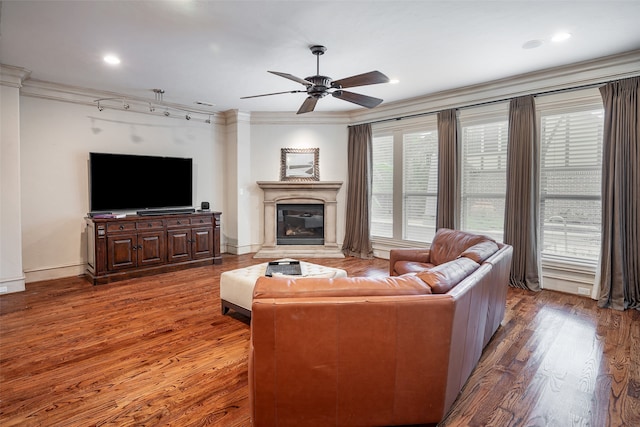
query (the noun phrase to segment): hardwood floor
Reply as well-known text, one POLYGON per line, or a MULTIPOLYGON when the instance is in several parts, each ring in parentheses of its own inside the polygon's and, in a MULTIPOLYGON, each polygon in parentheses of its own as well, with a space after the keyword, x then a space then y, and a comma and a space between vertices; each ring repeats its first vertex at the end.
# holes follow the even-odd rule
MULTIPOLYGON (((221 316, 218 285, 221 272, 257 263, 250 255, 237 256, 225 255, 222 264, 97 286, 79 277, 28 284, 26 292, 0 296, 0 426, 158 426, 250 426, 247 378, 247 354, 250 327, 247 319, 237 314, 221 316)), ((506 318, 484 353, 480 363, 441 426, 640 426, 640 312, 598 309, 591 299, 547 291, 535 293, 509 289, 506 318)), ((308 261, 345 269, 350 276, 387 275, 388 261, 378 259, 370 261, 349 258, 308 261)))

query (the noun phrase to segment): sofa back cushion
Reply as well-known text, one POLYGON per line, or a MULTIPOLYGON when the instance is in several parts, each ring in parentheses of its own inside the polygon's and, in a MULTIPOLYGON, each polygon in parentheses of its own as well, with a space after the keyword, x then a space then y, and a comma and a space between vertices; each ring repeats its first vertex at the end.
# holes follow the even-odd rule
POLYGON ((460 256, 468 258, 474 261, 479 264, 483 262, 492 255, 497 252, 499 248, 496 242, 489 240, 476 244, 466 249, 460 256))
POLYGON ((461 281, 468 276, 480 266, 479 264, 469 258, 463 257, 438 265, 428 270, 415 274, 430 287, 433 294, 442 294, 446 293, 454 287, 461 281))
POLYGON ((487 241, 495 242, 487 236, 468 233, 463 231, 442 228, 437 231, 430 248, 430 263, 437 265, 451 261, 457 258, 467 249, 479 243, 487 241))
POLYGON ((401 276, 377 277, 345 277, 332 279, 311 277, 302 277, 294 278, 290 276, 282 277, 259 277, 254 288, 253 298, 291 298, 371 296, 420 295, 431 294, 431 289, 414 275, 410 274, 401 276))

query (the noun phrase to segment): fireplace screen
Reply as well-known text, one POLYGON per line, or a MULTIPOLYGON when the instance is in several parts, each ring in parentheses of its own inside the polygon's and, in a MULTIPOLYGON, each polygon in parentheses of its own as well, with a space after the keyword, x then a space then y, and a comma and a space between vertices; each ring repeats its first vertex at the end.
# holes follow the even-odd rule
POLYGON ((324 245, 324 204, 277 204, 277 245, 324 245))

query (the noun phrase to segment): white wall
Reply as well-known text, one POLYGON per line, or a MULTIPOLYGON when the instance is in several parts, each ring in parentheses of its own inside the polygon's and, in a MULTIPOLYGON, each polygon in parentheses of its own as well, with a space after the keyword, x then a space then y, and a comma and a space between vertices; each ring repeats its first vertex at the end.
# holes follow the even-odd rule
MULTIPOLYGON (((311 119, 303 119, 298 123, 293 123, 289 116, 287 121, 270 120, 257 113, 253 113, 251 131, 251 156, 252 184, 247 188, 239 189, 251 195, 252 214, 256 220, 252 222, 251 235, 251 241, 256 243, 255 252, 259 249, 263 239, 263 197, 262 190, 256 185, 255 181, 280 181, 280 170, 281 148, 319 148, 319 169, 320 181, 342 181, 343 185, 338 195, 338 205, 337 243, 340 247, 344 239, 345 229, 345 218, 347 182, 347 153, 348 131, 346 120, 336 120, 332 123, 323 123, 319 120, 315 122, 311 119)), ((291 116, 295 113, 285 113, 291 116)))
MULTIPOLYGON (((224 212, 224 140, 217 125, 127 111, 109 110, 99 111, 94 107, 58 101, 22 96, 20 100, 21 146, 21 179, 23 266, 28 282, 38 280, 82 274, 86 257, 84 226, 84 218, 89 210, 88 169, 89 152, 101 152, 188 157, 193 158, 194 172, 194 207, 202 201, 210 201, 211 209, 224 212)), ((154 185, 139 178, 134 171, 114 171, 114 173, 128 173, 135 185, 154 185)))

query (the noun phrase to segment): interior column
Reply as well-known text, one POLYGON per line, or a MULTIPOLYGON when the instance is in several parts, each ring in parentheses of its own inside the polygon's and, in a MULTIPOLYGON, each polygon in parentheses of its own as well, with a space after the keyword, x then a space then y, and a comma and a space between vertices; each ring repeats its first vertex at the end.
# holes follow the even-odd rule
POLYGON ((20 90, 23 81, 29 76, 30 72, 21 68, 4 65, 0 65, 0 293, 25 291, 25 278, 23 270, 22 255, 21 199, 20 160, 20 90))

